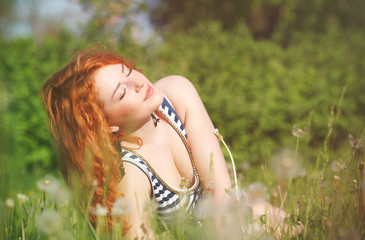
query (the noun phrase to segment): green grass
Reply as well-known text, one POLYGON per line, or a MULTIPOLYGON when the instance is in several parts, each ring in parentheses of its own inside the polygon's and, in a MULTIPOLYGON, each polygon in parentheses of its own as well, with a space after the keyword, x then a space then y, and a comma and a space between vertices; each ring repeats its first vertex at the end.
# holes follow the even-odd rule
MULTIPOLYGON (((305 137, 297 140, 293 135, 293 142, 298 143, 293 151, 285 151, 287 155, 283 154, 275 156, 265 164, 243 168, 239 167, 239 176, 245 176, 240 181, 240 187, 249 189, 250 183, 258 181, 265 185, 271 204, 277 207, 282 207, 289 215, 285 221, 285 225, 290 229, 298 227, 298 220, 306 227, 301 234, 290 234, 284 231, 281 232, 280 239, 346 239, 350 236, 365 237, 365 195, 363 171, 363 165, 365 158, 362 144, 352 147, 349 143, 346 151, 339 153, 330 152, 327 140, 331 138, 330 133, 333 129, 333 125, 329 124, 329 133, 324 146, 319 149, 308 149, 305 145, 305 137), (273 166, 288 157, 290 161, 284 161, 284 168, 279 171, 289 171, 293 161, 299 162, 302 166, 293 174, 285 175, 285 172, 280 172, 273 166), (302 152, 304 148, 307 152, 302 152)), ((1 218, 0 239, 61 239, 72 236, 76 239, 122 239, 119 231, 108 237, 93 229, 72 203, 62 205, 46 191, 42 191, 34 184, 33 188, 26 191, 29 201, 22 202, 16 197, 17 188, 13 185, 9 195, 2 195, 0 204, 1 218), (50 211, 57 213, 60 220, 59 228, 49 235, 44 233, 41 226, 37 226, 41 214, 50 211), (14 206, 9 208, 9 199, 13 200, 14 206)), ((251 218, 250 212, 246 207, 246 201, 242 199, 230 208, 223 208, 216 214, 208 215, 198 223, 193 217, 178 219, 175 227, 171 228, 162 227, 155 216, 152 220, 152 224, 155 228, 157 239, 263 239, 275 237, 275 229, 270 228, 265 231, 256 231, 252 226, 258 226, 251 218)), ((209 210, 209 201, 203 210, 210 213, 215 211, 209 210)), ((362 139, 356 139, 361 143, 362 139)), ((46 223, 51 224, 52 220, 46 223)))
MULTIPOLYGON (((334 148, 336 139, 333 135, 336 131, 335 124, 340 115, 340 111, 331 111, 328 123, 328 131, 322 146, 312 150, 308 143, 311 133, 311 113, 304 130, 293 127, 293 139, 292 146, 281 150, 260 164, 237 166, 239 188, 248 193, 229 206, 223 206, 219 209, 211 207, 209 198, 204 199, 203 203, 197 207, 199 213, 191 216, 177 216, 176 223, 173 227, 168 227, 159 220, 152 208, 145 208, 150 216, 156 239, 271 239, 275 238, 286 239, 360 239, 365 237, 365 183, 363 166, 365 159, 365 139, 350 136, 342 146, 334 148), (278 226, 282 229, 278 236, 278 228, 262 226, 270 226, 268 217, 257 220, 252 219, 252 211, 247 205, 263 199, 269 201, 272 205, 285 211, 288 217, 278 226), (298 228, 298 221, 305 227, 300 234, 294 230, 298 228)), ((18 170, 19 164, 8 160, 1 163, 0 230, 0 239, 123 239, 120 228, 118 228, 110 235, 104 234, 100 227, 93 228, 77 205, 57 174, 55 178, 50 177, 39 179, 48 173, 36 172, 22 177, 23 171, 18 170)), ((233 179, 232 165, 228 160, 227 163, 233 179)), ((4 152, 1 157, 5 159, 11 155, 4 152)), ((224 150, 227 161, 229 156, 228 152, 224 150)), ((104 217, 100 217, 97 222, 103 222, 104 217)), ((340 107, 343 97, 343 93, 338 104, 340 107)), ((356 134, 363 137, 364 132, 356 134)), ((234 194, 228 190, 226 194, 234 194)))

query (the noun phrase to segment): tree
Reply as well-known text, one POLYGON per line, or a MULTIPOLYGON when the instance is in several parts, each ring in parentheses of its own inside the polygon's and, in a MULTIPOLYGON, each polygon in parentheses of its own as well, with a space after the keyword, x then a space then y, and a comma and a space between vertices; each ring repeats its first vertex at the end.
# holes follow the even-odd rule
POLYGON ((305 1, 273 0, 266 1, 260 0, 228 0, 224 1, 212 0, 203 0, 199 1, 191 0, 154 0, 149 6, 149 15, 152 22, 157 28, 165 32, 177 32, 186 31, 200 22, 208 20, 213 20, 221 23, 223 30, 231 30, 243 23, 247 25, 250 29, 252 34, 255 39, 269 39, 275 37, 282 41, 288 41, 292 33, 297 31, 308 32, 321 32, 333 26, 339 27, 343 29, 353 29, 365 31, 365 16, 362 12, 365 6, 365 2, 361 0, 354 0, 350 1, 342 0, 309 0, 305 1))

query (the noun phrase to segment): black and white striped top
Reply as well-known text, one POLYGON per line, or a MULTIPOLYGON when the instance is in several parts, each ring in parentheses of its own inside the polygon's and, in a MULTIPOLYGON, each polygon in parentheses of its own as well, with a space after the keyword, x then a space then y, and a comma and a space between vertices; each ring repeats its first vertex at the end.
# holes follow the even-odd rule
POLYGON ((200 187, 200 179, 194 164, 190 148, 188 144, 185 130, 183 125, 169 101, 165 98, 158 110, 165 119, 176 131, 184 143, 189 155, 192 164, 194 176, 194 184, 188 188, 179 189, 171 186, 161 179, 145 158, 133 150, 128 148, 122 147, 122 161, 131 163, 135 165, 144 172, 150 181, 152 188, 152 198, 157 202, 157 212, 161 219, 168 223, 171 221, 176 213, 182 211, 187 214, 191 214, 192 211, 201 192, 200 187))

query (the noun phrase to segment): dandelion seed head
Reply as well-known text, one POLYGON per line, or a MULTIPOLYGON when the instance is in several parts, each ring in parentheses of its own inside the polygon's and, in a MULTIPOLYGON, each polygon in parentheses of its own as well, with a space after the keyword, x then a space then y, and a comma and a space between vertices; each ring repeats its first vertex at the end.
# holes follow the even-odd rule
POLYGON ((107 208, 102 206, 102 205, 98 203, 99 204, 96 204, 95 208, 91 211, 92 213, 93 214, 97 216, 106 216, 108 211, 108 209, 107 208))
POLYGON ((276 154, 272 159, 271 164, 273 169, 277 175, 277 176, 287 178, 291 178, 299 176, 301 174, 302 170, 300 166, 299 161, 296 159, 295 154, 292 150, 285 149, 276 154))
POLYGON ((62 206, 65 205, 69 204, 70 200, 72 199, 72 195, 70 190, 65 186, 59 185, 59 186, 49 189, 48 191, 51 198, 52 199, 56 202, 62 206))
POLYGON ((214 129, 213 133, 215 134, 218 139, 218 141, 222 141, 223 139, 223 137, 220 133, 218 129, 214 129))
POLYGON ((128 199, 124 198, 118 198, 114 203, 114 204, 111 211, 111 215, 114 216, 120 216, 125 215, 130 213, 132 209, 132 205, 130 201, 128 199))
POLYGON ((47 192, 51 189, 55 188, 56 187, 60 184, 58 180, 56 180, 53 176, 49 175, 48 175, 43 178, 37 181, 37 187, 41 190, 47 192))
POLYGON ((19 193, 18 192, 17 197, 19 203, 24 203, 29 201, 29 199, 26 195, 19 193))
POLYGON ((348 135, 349 141, 349 143, 352 148, 359 149, 363 147, 364 147, 365 143, 365 138, 357 138, 353 136, 350 134, 348 135))
POLYGON ((5 202, 6 206, 9 208, 13 208, 15 205, 14 200, 11 198, 7 198, 5 202))
POLYGON ((307 132, 305 128, 304 130, 296 127, 296 125, 294 125, 292 130, 292 134, 296 137, 299 138, 301 138, 306 135, 307 132))
POLYGON ((344 169, 345 167, 345 165, 336 161, 333 161, 331 165, 331 170, 335 172, 338 172, 344 169))
POLYGON ((263 184, 258 182, 254 182, 247 187, 245 192, 248 194, 248 202, 250 205, 252 204, 264 202, 268 200, 269 198, 269 196, 266 188, 263 184))
POLYGON ((59 231, 61 227, 61 220, 59 215, 57 212, 49 210, 46 210, 39 214, 39 215, 36 222, 36 227, 42 232, 48 235, 55 233, 59 231))
POLYGON ((334 179, 337 181, 341 180, 340 179, 340 177, 336 175, 335 174, 334 179))
POLYGON ((61 184, 57 179, 50 175, 49 175, 45 177, 44 178, 37 181, 37 186, 39 189, 48 193, 51 199, 61 205, 65 205, 68 204, 71 199, 72 195, 69 189, 61 184))

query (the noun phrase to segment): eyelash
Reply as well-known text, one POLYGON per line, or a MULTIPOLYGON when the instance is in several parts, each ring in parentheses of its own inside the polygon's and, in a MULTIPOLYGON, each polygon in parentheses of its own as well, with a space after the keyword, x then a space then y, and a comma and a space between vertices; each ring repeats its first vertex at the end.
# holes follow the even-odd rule
POLYGON ((130 67, 129 72, 126 76, 128 77, 132 72, 133 69, 131 68, 130 67))
MULTIPOLYGON (((126 89, 124 86, 124 91, 119 100, 122 100, 126 93, 126 89)), ((127 77, 132 73, 133 69, 131 68, 129 68, 129 71, 127 75, 125 76, 127 77)), ((124 65, 122 65, 122 72, 124 72, 124 65)))
POLYGON ((126 93, 126 88, 124 86, 124 91, 119 100, 122 100, 126 93))

